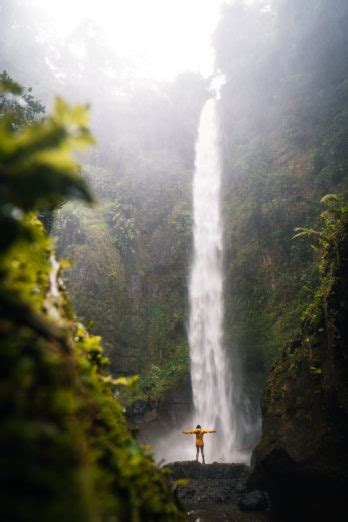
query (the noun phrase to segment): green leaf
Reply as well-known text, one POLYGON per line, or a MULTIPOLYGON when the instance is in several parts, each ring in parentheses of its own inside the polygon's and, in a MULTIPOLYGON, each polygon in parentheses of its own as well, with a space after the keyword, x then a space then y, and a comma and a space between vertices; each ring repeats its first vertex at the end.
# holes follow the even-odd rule
POLYGON ((22 88, 18 83, 14 82, 9 78, 4 79, 0 80, 0 93, 5 93, 7 92, 16 95, 20 95, 22 92, 22 88))
POLYGON ((327 194, 321 198, 320 202, 324 204, 326 204, 332 202, 338 202, 342 199, 340 195, 336 194, 327 194))
POLYGON ((119 385, 129 387, 133 386, 135 384, 139 381, 139 376, 137 375, 129 377, 122 377, 115 379, 110 376, 104 376, 100 375, 99 377, 103 382, 110 383, 114 385, 119 385))

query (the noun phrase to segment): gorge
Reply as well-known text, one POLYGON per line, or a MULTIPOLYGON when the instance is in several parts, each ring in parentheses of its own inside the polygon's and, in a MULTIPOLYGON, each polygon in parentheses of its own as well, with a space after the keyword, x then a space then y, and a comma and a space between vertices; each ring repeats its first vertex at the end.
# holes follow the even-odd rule
POLYGON ((348 3, 344 0, 227 0, 221 3, 219 19, 206 6, 216 7, 218 2, 107 2, 75 2, 69 11, 66 2, 4 0, 0 6, 0 87, 0 292, 2 455, 1 519, 21 522, 30 519, 73 522, 178 521, 183 515, 175 500, 191 497, 198 511, 204 495, 222 504, 221 517, 232 517, 225 502, 243 502, 243 495, 258 491, 269 500, 274 520, 338 519, 346 509, 347 427, 347 153, 348 3), (214 70, 206 71, 199 59, 187 69, 174 68, 174 55, 189 59, 198 51, 207 65, 209 52, 201 44, 199 29, 216 25, 210 41, 215 53, 214 70), (195 439, 181 433, 199 424, 218 432, 205 437, 207 466, 195 464, 195 439), (212 480, 206 484, 182 485, 179 492, 162 465, 175 462, 177 479, 212 480), (211 77, 219 72, 225 77, 218 100, 211 95, 211 77), (123 35, 135 37, 130 51, 112 39, 123 35), (55 92, 63 95, 52 105, 55 92))

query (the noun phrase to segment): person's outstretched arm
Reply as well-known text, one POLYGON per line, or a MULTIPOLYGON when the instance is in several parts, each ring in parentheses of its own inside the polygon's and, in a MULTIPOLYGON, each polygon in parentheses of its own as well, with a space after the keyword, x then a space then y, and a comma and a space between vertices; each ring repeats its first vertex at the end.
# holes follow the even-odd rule
POLYGON ((194 430, 186 430, 181 433, 185 434, 194 434, 194 430))
POLYGON ((216 433, 216 430, 204 430, 205 433, 216 433))

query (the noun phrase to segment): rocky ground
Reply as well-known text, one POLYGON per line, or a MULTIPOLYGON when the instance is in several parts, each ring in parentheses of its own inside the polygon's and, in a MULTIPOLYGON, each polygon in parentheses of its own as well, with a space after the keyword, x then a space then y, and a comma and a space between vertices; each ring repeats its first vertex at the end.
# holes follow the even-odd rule
POLYGON ((235 522, 240 521, 248 521, 259 522, 269 520, 267 511, 268 503, 265 494, 260 491, 247 492, 246 483, 249 473, 249 468, 242 464, 230 464, 214 463, 205 465, 195 461, 184 461, 171 463, 165 466, 169 471, 172 482, 179 481, 176 491, 177 499, 185 508, 188 513, 188 520, 193 521, 212 522, 220 520, 235 522))

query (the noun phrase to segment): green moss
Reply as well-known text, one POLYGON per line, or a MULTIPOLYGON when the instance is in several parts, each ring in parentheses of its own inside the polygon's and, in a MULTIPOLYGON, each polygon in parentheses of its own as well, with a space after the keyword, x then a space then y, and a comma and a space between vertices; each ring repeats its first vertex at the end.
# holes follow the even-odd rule
POLYGON ((276 445, 284 446, 290 454, 309 455, 318 447, 326 447, 316 459, 325 459, 334 446, 345 454, 345 449, 336 441, 341 439, 346 423, 343 411, 347 406, 347 369, 343 355, 346 345, 346 324, 347 298, 346 294, 347 262, 348 207, 342 195, 330 195, 321 200, 327 209, 321 214, 322 226, 320 230, 304 229, 298 230, 299 234, 315 237, 317 241, 315 245, 319 259, 320 284, 311 301, 302 315, 301 334, 296 341, 287 344, 268 376, 263 397, 264 435, 257 453, 262 455, 276 445), (312 449, 308 444, 308 439, 313 441, 312 449))

